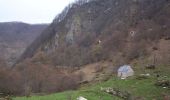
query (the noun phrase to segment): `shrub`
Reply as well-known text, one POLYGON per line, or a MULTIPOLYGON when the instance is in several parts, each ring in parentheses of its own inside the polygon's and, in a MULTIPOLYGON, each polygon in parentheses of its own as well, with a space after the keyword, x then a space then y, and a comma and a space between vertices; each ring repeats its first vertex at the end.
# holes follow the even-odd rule
POLYGON ((9 94, 7 95, 17 95, 21 93, 22 91, 21 84, 21 80, 20 82, 21 78, 21 77, 19 73, 13 70, 12 70, 5 68, 1 68, 0 71, 0 92, 5 94, 5 95, 9 94))

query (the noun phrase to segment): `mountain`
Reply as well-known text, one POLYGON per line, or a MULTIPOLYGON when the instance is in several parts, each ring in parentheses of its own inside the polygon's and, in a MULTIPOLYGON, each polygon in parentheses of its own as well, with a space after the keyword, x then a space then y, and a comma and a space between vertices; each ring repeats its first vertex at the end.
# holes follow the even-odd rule
POLYGON ((8 65, 12 65, 20 56, 28 45, 30 45, 33 40, 38 36, 40 35, 40 33, 48 26, 45 24, 38 24, 32 25, 20 22, 3 22, 5 23, 0 23, 0 57, 6 61, 8 65))
POLYGON ((65 8, 63 12, 57 16, 47 29, 43 31, 41 35, 28 47, 21 57, 19 61, 20 62, 27 58, 31 58, 38 62, 45 64, 49 63, 55 66, 59 65, 64 66, 80 66, 99 61, 106 60, 112 61, 114 63, 118 64, 127 63, 136 60, 145 60, 152 64, 169 64, 170 60, 170 28, 170 0, 79 0, 65 8))
MULTIPOLYGON (((18 54, 17 59, 11 61, 15 63, 12 69, 7 67, 4 68, 5 64, 0 60, 0 76, 2 76, 0 82, 0 92, 5 94, 16 95, 20 96, 25 95, 28 97, 32 95, 46 95, 46 93, 62 92, 66 90, 71 90, 72 95, 68 95, 68 92, 64 93, 63 98, 76 99, 77 94, 80 94, 88 99, 96 100, 103 99, 113 100, 113 98, 121 97, 123 99, 128 98, 136 100, 141 99, 158 99, 163 100, 164 96, 169 96, 169 84, 170 58, 170 4, 170 0, 77 0, 72 4, 68 5, 61 14, 57 15, 53 21, 40 35, 35 37, 34 40, 30 37, 31 29, 28 30, 28 34, 21 35, 22 32, 17 31, 16 34, 12 33, 11 39, 5 38, 1 38, 9 44, 17 43, 17 47, 15 49, 11 49, 6 45, 2 47, 7 49, 3 52, 10 51, 18 54), (120 66, 127 64, 131 66, 135 72, 134 76, 125 80, 120 80, 117 76, 117 72, 120 66), (116 95, 112 95, 113 93, 107 95, 102 91, 101 86, 109 86, 108 88, 113 87, 116 91, 124 93, 127 97, 116 95), (89 90, 84 88, 85 84, 87 86, 92 85, 96 89, 89 88, 91 92, 86 92, 89 90), (81 89, 75 92, 72 90, 80 88, 79 86, 86 90, 84 95, 81 89), (87 98, 92 96, 94 92, 95 98, 87 98), (124 84, 125 81, 131 84, 124 84), (21 50, 25 46, 25 51, 21 50), (106 97, 102 98, 101 99, 101 95, 106 97), (25 35, 26 39, 22 39, 25 35), (20 42, 12 42, 16 40, 20 42), (97 91, 99 95, 95 95, 97 91), (133 86, 133 91, 130 90, 133 86), (18 49, 22 51, 18 52, 18 49), (134 82, 136 85, 134 88, 134 82), (118 86, 123 88, 117 88, 118 86), (150 94, 154 94, 151 97, 150 94), (28 42, 30 40, 33 42, 28 42)), ((29 25, 22 24, 19 30, 24 29, 29 25)), ((14 29, 12 28, 8 27, 8 31, 14 29)), ((48 99, 49 99, 49 96, 42 96, 48 99)), ((16 45, 10 45, 15 47, 16 45)))

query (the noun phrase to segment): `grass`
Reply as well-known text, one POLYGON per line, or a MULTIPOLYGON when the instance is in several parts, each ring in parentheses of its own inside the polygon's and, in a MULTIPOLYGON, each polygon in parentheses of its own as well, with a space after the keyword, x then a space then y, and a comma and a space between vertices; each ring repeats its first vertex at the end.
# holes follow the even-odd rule
POLYGON ((105 93, 100 90, 101 87, 112 87, 120 89, 122 91, 127 91, 132 94, 133 97, 144 97, 145 99, 146 100, 153 100, 151 99, 159 100, 163 100, 163 95, 161 94, 170 94, 170 90, 161 88, 162 87, 156 87, 154 84, 156 79, 152 78, 142 80, 138 80, 134 78, 132 78, 125 80, 121 80, 114 77, 113 78, 105 82, 103 82, 95 84, 88 86, 81 87, 79 90, 74 91, 70 91, 59 93, 43 96, 33 96, 26 98, 28 97, 17 97, 13 99, 16 100, 69 100, 69 98, 73 98, 70 100, 76 100, 77 97, 82 96, 88 99, 89 100, 122 100, 121 98, 115 97, 111 95, 105 93))
POLYGON ((150 73, 151 75, 152 76, 147 79, 138 80, 134 77, 132 77, 128 79, 124 80, 118 79, 118 78, 114 76, 107 81, 103 82, 95 83, 88 84, 83 86, 79 89, 74 91, 68 91, 60 93, 55 93, 50 95, 42 96, 33 96, 26 98, 28 97, 15 97, 12 99, 17 100, 76 100, 77 97, 82 96, 88 99, 89 100, 122 100, 121 98, 113 96, 104 92, 100 90, 102 86, 104 88, 111 87, 116 88, 122 91, 126 91, 130 93, 132 96, 133 97, 141 97, 145 99, 143 100, 163 100, 163 95, 165 94, 170 95, 170 89, 163 89, 162 87, 158 87, 154 85, 157 79, 154 74, 154 72, 158 71, 161 76, 167 76, 170 80, 170 73, 169 75, 170 69, 169 67, 160 66, 155 70, 145 70, 141 69, 142 67, 137 66, 136 68, 132 68, 135 70, 136 75, 138 75, 142 73, 150 73), (69 99, 70 98, 72 99, 69 99))

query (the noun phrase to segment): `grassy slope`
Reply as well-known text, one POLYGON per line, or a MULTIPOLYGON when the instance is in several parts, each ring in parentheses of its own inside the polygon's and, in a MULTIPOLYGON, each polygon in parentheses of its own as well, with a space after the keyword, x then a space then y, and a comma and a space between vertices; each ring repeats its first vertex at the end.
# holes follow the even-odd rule
POLYGON ((160 72, 158 73, 162 76, 167 76, 169 79, 170 81, 170 67, 168 66, 163 66, 163 65, 158 67, 154 70, 149 70, 143 69, 143 66, 137 64, 132 66, 136 66, 132 68, 135 70, 135 75, 138 75, 142 73, 150 73, 151 75, 151 77, 147 79, 139 80, 138 80, 134 77, 132 77, 126 80, 121 80, 114 76, 111 77, 108 81, 104 82, 93 83, 83 86, 79 89, 74 91, 68 91, 60 93, 53 94, 44 96, 32 96, 28 98, 26 97, 17 97, 13 99, 16 100, 70 100, 69 97, 73 98, 71 100, 76 100, 77 97, 82 96, 88 99, 89 100, 122 100, 122 99, 105 93, 100 90, 102 86, 103 87, 112 87, 120 89, 122 91, 126 91, 132 94, 133 97, 142 97, 146 98, 143 100, 163 100, 163 94, 167 94, 170 95, 170 89, 163 89, 162 87, 158 87, 154 85, 157 79, 155 76, 154 72, 160 72))
POLYGON ((101 91, 100 90, 101 87, 113 87, 121 89, 119 90, 125 91, 125 90, 131 93, 133 96, 138 97, 143 97, 147 100, 151 100, 155 98, 157 100, 162 100, 163 98, 162 94, 170 94, 170 90, 159 87, 154 86, 155 79, 153 78, 141 80, 137 80, 133 78, 126 80, 122 80, 115 78, 111 78, 111 79, 105 82, 103 82, 95 84, 89 86, 85 86, 76 91, 68 91, 66 92, 53 94, 45 96, 33 96, 28 98, 24 97, 18 97, 13 99, 16 100, 68 100, 68 97, 70 97, 73 99, 71 100, 76 100, 76 97, 81 96, 85 97, 89 100, 121 100, 120 98, 112 96, 101 91), (103 99, 100 99, 101 98, 103 99))

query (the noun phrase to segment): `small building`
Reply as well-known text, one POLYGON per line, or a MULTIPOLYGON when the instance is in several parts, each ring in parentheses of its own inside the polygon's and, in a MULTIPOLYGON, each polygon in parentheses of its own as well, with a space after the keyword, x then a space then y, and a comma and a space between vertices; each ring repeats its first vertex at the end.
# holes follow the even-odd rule
POLYGON ((133 76, 134 74, 134 72, 132 68, 130 68, 132 67, 128 65, 125 65, 121 66, 118 70, 118 77, 122 78, 120 79, 125 79, 130 76, 133 76))

